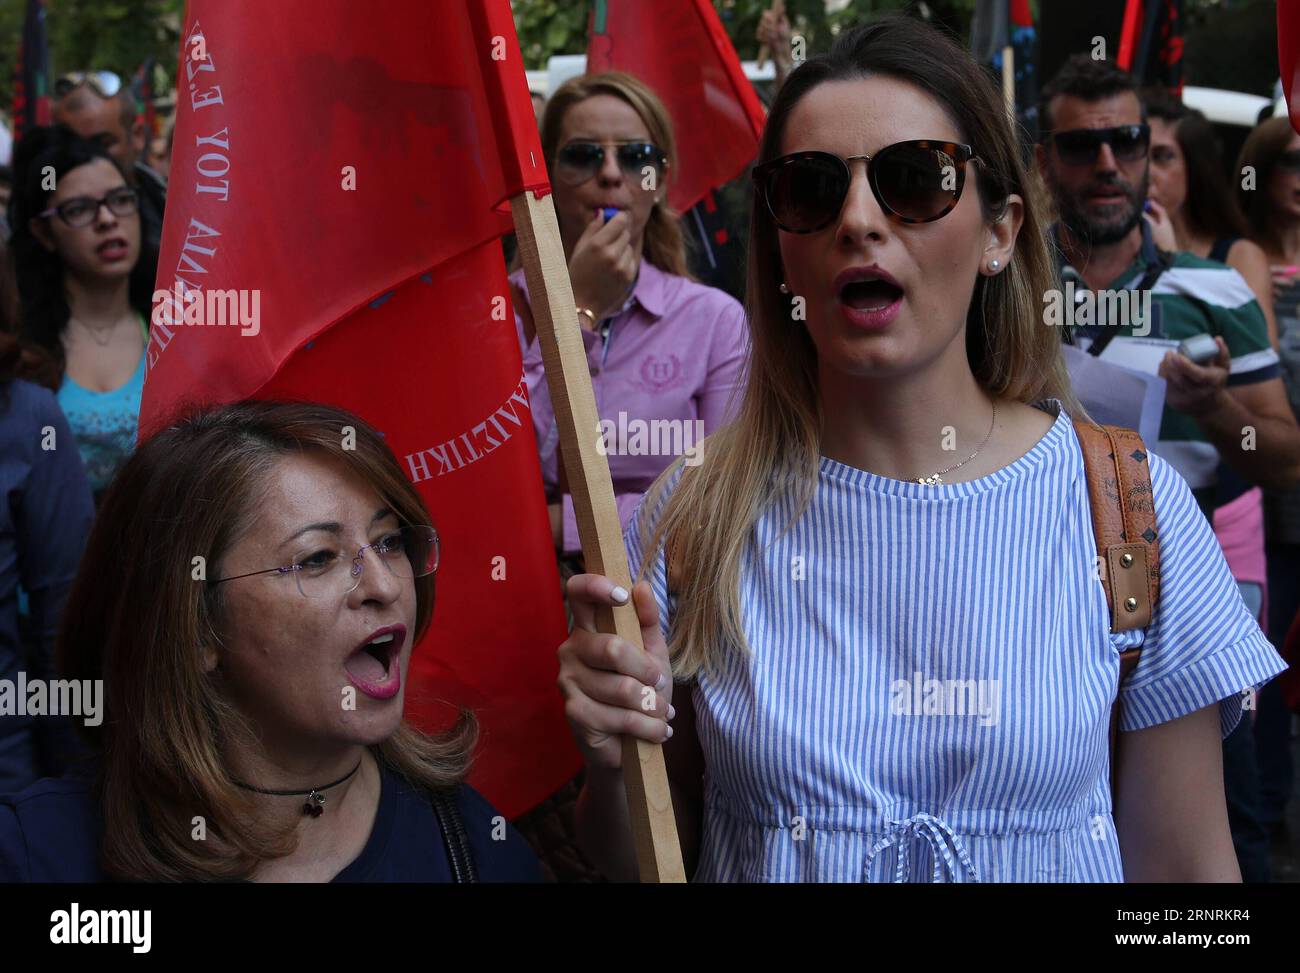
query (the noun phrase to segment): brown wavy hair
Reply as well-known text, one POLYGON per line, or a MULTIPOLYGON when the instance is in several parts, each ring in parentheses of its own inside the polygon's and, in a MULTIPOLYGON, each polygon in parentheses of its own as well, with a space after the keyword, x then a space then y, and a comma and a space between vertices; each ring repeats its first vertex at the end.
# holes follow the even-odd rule
POLYGON ((1284 253, 1281 236, 1276 224, 1276 212, 1268 197, 1267 187, 1274 173, 1278 159, 1286 150, 1295 133, 1287 116, 1279 116, 1267 119, 1254 128, 1244 142, 1237 160, 1237 201, 1250 227, 1250 238, 1264 249, 1271 259, 1284 253), (1246 166, 1253 166, 1255 174, 1254 189, 1245 189, 1241 184, 1240 174, 1246 166))
MULTIPOLYGON (((66 678, 103 679, 105 710, 102 726, 85 730, 101 758, 97 792, 102 802, 104 826, 101 860, 106 872, 117 879, 155 881, 247 879, 259 863, 290 853, 295 845, 294 827, 272 827, 257 820, 252 799, 235 784, 224 755, 231 740, 249 726, 204 670, 199 646, 222 644, 223 606, 221 588, 192 581, 191 558, 202 552, 214 577, 222 557, 249 527, 268 476, 283 457, 304 451, 327 455, 364 478, 405 524, 430 524, 427 508, 376 431, 358 417, 324 404, 250 401, 191 410, 138 447, 115 478, 104 499, 69 599, 55 653, 66 678), (206 820, 207 840, 192 840, 191 821, 197 815, 206 820), (344 426, 355 428, 355 449, 342 449, 344 426)), ((428 737, 407 724, 370 752, 383 764, 425 789, 451 788, 464 778, 477 731, 473 716, 463 711, 457 724, 443 736, 428 737)), ((428 630, 434 602, 434 575, 414 579, 417 602, 415 642, 428 630)))
MULTIPOLYGON (((549 170, 554 170, 564 116, 573 106, 595 95, 606 94, 619 98, 635 110, 646 126, 652 142, 662 150, 669 161, 664 175, 665 183, 672 179, 678 161, 671 119, 665 106, 649 87, 632 75, 624 72, 611 71, 571 78, 562 84, 548 100, 541 124, 540 139, 544 157, 549 170)), ((643 236, 643 255, 650 263, 665 272, 689 278, 686 247, 678 216, 665 202, 657 202, 652 209, 643 236)))

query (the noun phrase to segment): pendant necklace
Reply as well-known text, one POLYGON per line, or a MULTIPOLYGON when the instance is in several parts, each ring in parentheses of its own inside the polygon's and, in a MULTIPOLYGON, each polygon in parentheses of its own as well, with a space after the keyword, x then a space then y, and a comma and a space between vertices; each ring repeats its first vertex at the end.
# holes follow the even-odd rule
POLYGON ((329 784, 303 791, 264 790, 237 781, 233 782, 242 789, 269 796, 286 797, 303 797, 307 798, 302 808, 303 815, 315 818, 322 814, 326 798, 324 792, 343 783, 356 774, 362 764, 360 759, 357 765, 345 776, 329 784))
POLYGON ((85 331, 89 333, 93 341, 101 347, 107 347, 112 338, 113 334, 117 329, 121 322, 121 318, 106 328, 94 328, 77 318, 70 316, 69 321, 75 321, 85 331), (101 333, 105 336, 102 340, 99 336, 101 333))
POLYGON ((930 475, 916 478, 916 482, 923 485, 943 485, 942 475, 949 473, 963 466, 977 455, 989 441, 995 426, 996 418, 996 400, 993 404, 993 415, 989 430, 984 439, 972 454, 960 462, 930 475))

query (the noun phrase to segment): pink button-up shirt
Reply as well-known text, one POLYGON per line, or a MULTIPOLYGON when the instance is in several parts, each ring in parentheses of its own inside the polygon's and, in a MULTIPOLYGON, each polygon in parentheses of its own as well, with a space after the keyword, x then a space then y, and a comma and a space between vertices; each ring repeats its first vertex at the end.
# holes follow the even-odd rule
MULTIPOLYGON (((688 463, 698 463, 698 441, 733 416, 748 342, 743 307, 726 292, 665 272, 643 259, 633 293, 622 309, 609 320, 606 339, 597 331, 582 331, 601 427, 600 433, 609 464, 620 520, 624 527, 645 490, 678 455, 688 455, 688 463)), ((526 344, 519 315, 515 315, 548 501, 563 504, 563 552, 581 551, 572 498, 559 490, 559 438, 538 339, 526 344)), ((527 296, 528 292, 522 269, 509 277, 527 296)))

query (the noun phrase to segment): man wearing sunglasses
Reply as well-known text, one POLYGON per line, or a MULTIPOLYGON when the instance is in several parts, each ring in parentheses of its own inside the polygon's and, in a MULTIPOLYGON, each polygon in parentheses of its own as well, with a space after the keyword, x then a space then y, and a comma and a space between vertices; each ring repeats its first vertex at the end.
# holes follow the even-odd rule
POLYGON ((1262 311, 1248 285, 1235 270, 1190 254, 1158 251, 1143 213, 1148 191, 1149 128, 1132 77, 1115 66, 1082 54, 1073 56, 1043 90, 1038 116, 1045 137, 1036 149, 1037 163, 1053 198, 1060 219, 1053 232, 1064 263, 1093 291, 1150 290, 1152 314, 1149 321, 1107 322, 1076 330, 1075 338, 1091 352, 1135 363, 1145 354, 1150 370, 1167 380, 1167 395, 1157 451, 1186 478, 1207 516, 1212 512, 1219 457, 1251 483, 1286 488, 1300 482, 1300 430, 1290 409, 1262 311), (1219 347, 1218 357, 1198 365, 1175 349, 1181 340, 1204 333, 1214 337, 1219 347))
MULTIPOLYGON (((1037 163, 1055 202, 1060 222, 1052 229, 1062 262, 1062 279, 1070 275, 1095 291, 1150 291, 1152 319, 1139 323, 1110 321, 1075 330, 1075 340, 1088 351, 1157 374, 1167 381, 1166 400, 1156 451, 1185 478, 1205 515, 1212 520, 1221 460, 1249 483, 1286 489, 1300 481, 1300 430, 1291 411, 1264 316, 1248 284, 1234 269, 1189 253, 1160 251, 1142 214, 1148 193, 1149 127, 1131 75, 1110 64, 1075 54, 1042 92, 1038 112, 1043 141, 1036 149, 1037 163), (1178 342, 1197 335, 1213 335, 1219 354, 1199 365, 1177 350, 1178 342)), ((1259 821, 1258 771, 1250 722, 1244 719, 1223 743, 1224 783, 1233 840, 1244 881, 1269 881, 1267 837, 1259 821)))
POLYGON ((61 76, 54 84, 53 120, 87 139, 101 144, 122 169, 131 187, 137 191, 145 254, 156 254, 160 246, 166 189, 165 180, 146 164, 146 137, 143 118, 138 115, 134 99, 117 74, 107 71, 76 71, 61 76))

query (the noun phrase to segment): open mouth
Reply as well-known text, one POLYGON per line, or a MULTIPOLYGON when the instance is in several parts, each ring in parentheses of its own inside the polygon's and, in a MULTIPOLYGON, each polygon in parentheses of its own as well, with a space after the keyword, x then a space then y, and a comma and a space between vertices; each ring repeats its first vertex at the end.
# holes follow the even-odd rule
POLYGON ((354 685, 368 695, 378 698, 388 698, 394 695, 400 687, 399 654, 405 639, 405 627, 398 625, 378 632, 354 651, 344 662, 344 669, 354 685))
POLYGON ((883 280, 874 279, 851 282, 842 287, 839 294, 840 301, 854 310, 878 311, 889 307, 901 298, 903 293, 900 287, 883 280))
POLYGON ((127 245, 125 241, 120 239, 111 239, 99 245, 95 251, 104 259, 113 260, 121 259, 127 255, 127 245))

